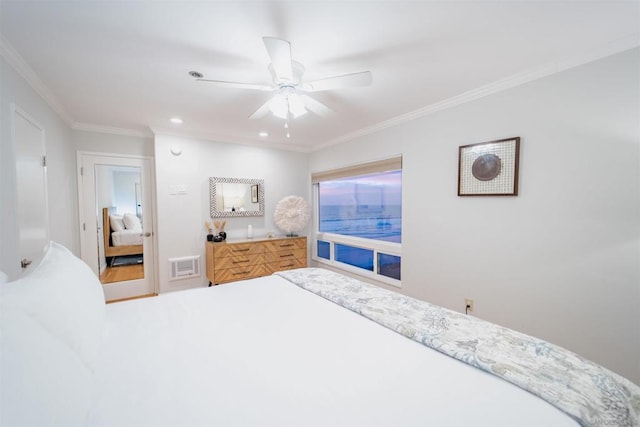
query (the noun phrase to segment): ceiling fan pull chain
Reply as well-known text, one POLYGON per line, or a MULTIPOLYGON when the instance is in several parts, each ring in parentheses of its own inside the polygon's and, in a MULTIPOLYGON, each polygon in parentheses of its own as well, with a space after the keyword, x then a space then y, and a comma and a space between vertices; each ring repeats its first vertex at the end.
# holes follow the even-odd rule
POLYGON ((290 133, 288 129, 289 129, 289 120, 291 116, 291 112, 289 111, 287 115, 287 118, 284 125, 284 128, 287 129, 286 136, 286 138, 290 138, 290 133))

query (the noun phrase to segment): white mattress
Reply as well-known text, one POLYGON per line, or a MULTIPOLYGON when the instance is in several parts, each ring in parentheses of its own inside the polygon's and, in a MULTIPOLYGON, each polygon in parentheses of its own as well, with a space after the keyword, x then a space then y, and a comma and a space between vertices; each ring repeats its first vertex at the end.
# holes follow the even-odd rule
POLYGON ((87 426, 225 426, 351 426, 509 426, 574 426, 578 424, 553 406, 505 381, 434 351, 302 289, 276 275, 263 278, 107 305, 108 325, 101 360, 95 368, 97 380, 93 407, 86 422, 87 426))
POLYGON ((143 238, 141 230, 126 229, 121 231, 112 232, 112 242, 113 246, 139 245, 143 244, 143 238))

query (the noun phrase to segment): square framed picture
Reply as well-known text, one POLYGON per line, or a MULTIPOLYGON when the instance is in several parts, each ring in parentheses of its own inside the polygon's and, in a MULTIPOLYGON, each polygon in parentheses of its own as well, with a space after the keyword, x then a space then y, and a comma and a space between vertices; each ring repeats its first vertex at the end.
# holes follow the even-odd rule
POLYGON ((510 138, 463 146, 459 146, 458 196, 516 196, 518 192, 518 177, 520 137, 510 138))

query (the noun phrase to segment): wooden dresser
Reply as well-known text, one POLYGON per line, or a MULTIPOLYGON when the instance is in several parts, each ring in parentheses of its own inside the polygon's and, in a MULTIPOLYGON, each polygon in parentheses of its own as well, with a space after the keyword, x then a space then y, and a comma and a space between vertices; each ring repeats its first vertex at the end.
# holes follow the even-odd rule
POLYGON ((279 238, 273 238, 238 240, 219 242, 206 242, 206 274, 211 284, 217 284, 269 275, 277 271, 303 267, 307 267, 307 242, 306 237, 283 237, 279 238))

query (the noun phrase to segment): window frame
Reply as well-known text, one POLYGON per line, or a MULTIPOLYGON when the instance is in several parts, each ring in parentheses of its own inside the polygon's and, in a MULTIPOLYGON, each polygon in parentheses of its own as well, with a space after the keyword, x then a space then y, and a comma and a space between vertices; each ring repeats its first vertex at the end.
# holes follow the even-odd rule
MULTIPOLYGON (((330 179, 319 179, 314 176, 312 180, 313 210, 313 222, 311 259, 318 264, 322 264, 389 285, 398 288, 402 288, 402 280, 395 279, 378 273, 378 253, 393 255, 402 258, 402 243, 371 239, 325 232, 320 232, 319 197, 319 184, 330 179), (371 271, 341 262, 335 259, 335 244, 342 244, 373 251, 373 271, 371 271), (318 256, 318 241, 328 242, 330 246, 330 259, 323 258, 318 256)), ((340 169, 342 177, 363 175, 358 172, 366 168, 369 164, 353 166, 353 174, 345 176, 344 172, 352 168, 344 168, 340 169)), ((395 160, 401 164, 401 159, 396 158, 375 163, 384 164, 395 160)), ((332 172, 323 172, 317 176, 328 176, 332 172)), ((386 170, 403 170, 402 167, 386 170)))

